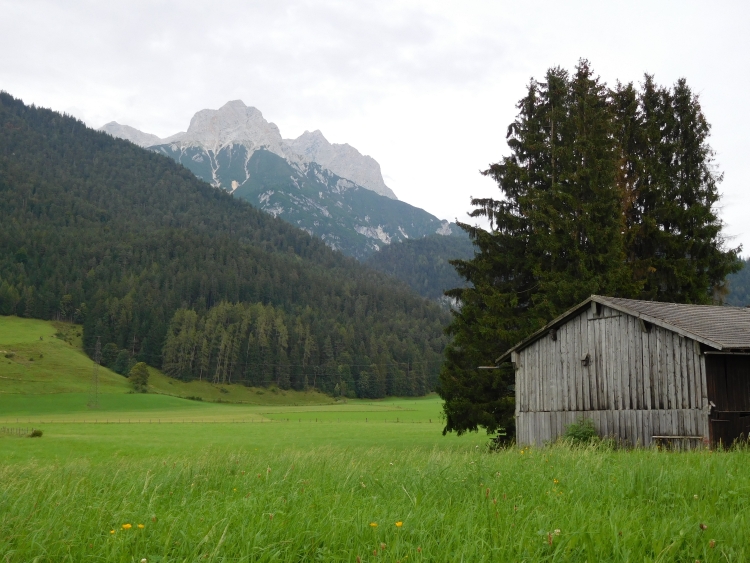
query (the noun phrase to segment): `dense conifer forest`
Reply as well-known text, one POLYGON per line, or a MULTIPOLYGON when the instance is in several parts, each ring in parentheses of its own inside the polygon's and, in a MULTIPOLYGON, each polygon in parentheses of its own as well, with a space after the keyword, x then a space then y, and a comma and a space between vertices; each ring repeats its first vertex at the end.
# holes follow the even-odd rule
POLYGON ((736 273, 731 274, 727 277, 728 293, 725 300, 728 305, 737 306, 750 306, 750 257, 742 261, 743 266, 741 270, 736 273))
POLYGON ((464 286, 466 282, 458 274, 450 261, 458 259, 467 260, 474 256, 474 246, 467 236, 451 236, 431 235, 423 238, 413 239, 390 244, 368 258, 365 263, 375 269, 394 276, 403 281, 422 296, 432 299, 443 299, 445 291, 464 286))
POLYGON ((99 337, 103 363, 124 373, 135 361, 144 361, 182 379, 197 378, 299 388, 311 385, 327 392, 370 397, 419 394, 434 388, 446 338, 443 333, 448 314, 396 281, 329 249, 324 243, 195 178, 192 173, 169 159, 87 128, 81 121, 49 110, 27 106, 7 93, 0 93, 0 314, 82 322, 85 349, 91 354, 99 337))

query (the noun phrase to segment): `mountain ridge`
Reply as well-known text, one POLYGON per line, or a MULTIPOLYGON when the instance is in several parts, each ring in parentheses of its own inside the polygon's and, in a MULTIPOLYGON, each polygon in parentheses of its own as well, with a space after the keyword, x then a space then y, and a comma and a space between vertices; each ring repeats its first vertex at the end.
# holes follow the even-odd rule
POLYGON ((143 132, 135 128, 128 125, 123 125, 115 121, 112 121, 102 126, 97 130, 105 132, 114 137, 130 141, 139 146, 145 148, 154 145, 163 143, 164 140, 153 134, 143 132))
POLYGON ((292 162, 315 162, 335 173, 339 176, 392 199, 398 199, 393 191, 385 185, 379 163, 368 155, 363 155, 351 145, 331 143, 325 138, 320 130, 306 131, 296 139, 283 139, 278 126, 265 120, 261 111, 252 106, 246 106, 242 100, 231 100, 217 110, 204 109, 195 113, 187 130, 163 138, 114 121, 106 124, 98 129, 113 136, 131 141, 144 148, 170 144, 175 144, 181 147, 201 147, 216 153, 233 144, 247 145, 251 150, 264 148, 292 162))
POLYGON ((368 155, 362 155, 357 149, 346 143, 342 144, 331 143, 325 138, 319 129, 312 132, 306 131, 296 139, 285 139, 284 143, 290 148, 293 153, 303 156, 342 177, 352 181, 359 185, 391 199, 398 199, 395 193, 385 184, 379 163, 373 158, 368 155))

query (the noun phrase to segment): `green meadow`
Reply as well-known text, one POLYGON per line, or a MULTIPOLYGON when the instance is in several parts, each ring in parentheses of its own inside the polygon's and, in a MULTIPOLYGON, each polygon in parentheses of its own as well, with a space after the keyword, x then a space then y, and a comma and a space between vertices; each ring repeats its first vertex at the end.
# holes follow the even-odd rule
POLYGON ((750 561, 750 476, 748 451, 671 453, 654 450, 626 451, 599 447, 575 448, 560 444, 538 449, 511 448, 490 453, 485 435, 442 436, 439 398, 338 401, 320 394, 171 381, 154 369, 148 394, 130 394, 127 379, 100 368, 99 408, 88 408, 92 363, 80 350, 79 330, 74 326, 0 317, 0 428, 39 428, 44 436, 34 439, 0 431, 0 562, 146 562, 449 561, 750 561))

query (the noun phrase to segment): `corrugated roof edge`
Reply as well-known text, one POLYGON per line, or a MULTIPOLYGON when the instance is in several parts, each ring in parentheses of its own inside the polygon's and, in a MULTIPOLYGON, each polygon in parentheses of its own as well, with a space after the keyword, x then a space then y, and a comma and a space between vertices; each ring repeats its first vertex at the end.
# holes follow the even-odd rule
POLYGON ((596 295, 592 295, 584 301, 565 312, 525 339, 518 343, 496 359, 496 365, 508 361, 512 353, 522 350, 545 335, 550 329, 563 324, 566 320, 594 302, 602 304, 655 325, 690 338, 718 350, 722 350, 723 346, 717 342, 706 338, 662 320, 629 308, 620 304, 610 301, 608 297, 596 295))

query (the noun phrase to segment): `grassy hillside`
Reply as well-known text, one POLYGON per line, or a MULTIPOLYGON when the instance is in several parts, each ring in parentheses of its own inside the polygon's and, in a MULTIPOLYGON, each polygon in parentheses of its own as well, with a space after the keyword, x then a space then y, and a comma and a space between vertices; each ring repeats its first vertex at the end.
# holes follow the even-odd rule
MULTIPOLYGON (((94 364, 81 349, 81 326, 37 320, 2 316, 0 320, 0 394, 19 393, 43 394, 54 393, 88 393, 94 364)), ((129 389, 126 378, 105 369, 99 369, 100 390, 104 393, 124 393, 129 389)))
MULTIPOLYGON (((81 349, 82 326, 69 323, 45 321, 0 315, 0 413, 47 414, 88 412, 86 405, 95 363, 81 349), (68 394, 60 397, 38 397, 35 395, 53 395, 68 394), (32 395, 27 400, 23 395, 32 395)), ((183 382, 166 376, 155 368, 149 368, 149 393, 177 397, 199 397, 205 401, 269 405, 278 404, 325 404, 333 402, 332 398, 314 391, 306 392, 288 390, 252 388, 235 384, 215 385, 205 381, 183 382)), ((206 409, 194 401, 175 400, 170 397, 128 394, 132 390, 126 378, 100 365, 98 373, 102 412, 146 412, 160 409, 169 411, 175 409, 206 409)))

